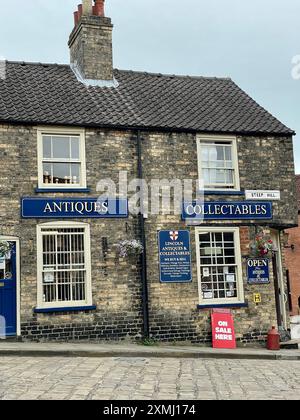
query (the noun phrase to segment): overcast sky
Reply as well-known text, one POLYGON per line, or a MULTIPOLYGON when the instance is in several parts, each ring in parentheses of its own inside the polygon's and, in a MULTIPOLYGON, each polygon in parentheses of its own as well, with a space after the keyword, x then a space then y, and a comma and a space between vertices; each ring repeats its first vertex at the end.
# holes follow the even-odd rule
MULTIPOLYGON (((106 0, 106 15, 112 18, 114 25, 114 64, 116 68, 165 73, 212 76, 229 76, 255 99, 283 122, 298 133, 294 141, 295 149, 296 171, 300 174, 300 81, 292 78, 292 58, 300 53, 300 0, 122 0, 106 0)), ((0 0, 1 11, 0 38, 0 55, 9 60, 68 63, 69 59, 67 40, 73 26, 73 12, 81 0, 30 0, 22 1, 0 0)))

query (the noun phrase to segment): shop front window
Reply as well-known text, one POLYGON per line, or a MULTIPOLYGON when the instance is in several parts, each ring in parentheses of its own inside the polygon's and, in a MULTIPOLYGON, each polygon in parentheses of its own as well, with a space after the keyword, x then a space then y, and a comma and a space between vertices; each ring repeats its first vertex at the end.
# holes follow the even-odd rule
POLYGON ((90 288, 90 265, 89 234, 87 226, 68 227, 63 225, 61 226, 52 226, 38 227, 38 242, 39 280, 40 284, 39 291, 39 303, 41 307, 45 306, 58 307, 90 304, 91 299, 90 288))
POLYGON ((239 239, 239 233, 238 229, 227 230, 217 229, 198 228, 196 231, 197 254, 200 302, 204 304, 211 302, 229 303, 232 302, 241 302, 243 298, 243 288, 239 239))

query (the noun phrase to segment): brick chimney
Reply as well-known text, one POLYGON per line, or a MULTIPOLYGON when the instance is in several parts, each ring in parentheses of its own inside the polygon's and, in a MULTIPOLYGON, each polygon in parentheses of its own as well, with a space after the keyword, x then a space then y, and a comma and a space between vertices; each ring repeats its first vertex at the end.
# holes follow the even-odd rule
POLYGON ((104 6, 105 0, 83 0, 82 4, 78 5, 78 9, 74 14, 74 18, 75 26, 70 36, 69 41, 71 67, 81 81, 93 85, 106 85, 113 84, 114 79, 113 74, 112 34, 113 25, 110 18, 105 17, 104 6))

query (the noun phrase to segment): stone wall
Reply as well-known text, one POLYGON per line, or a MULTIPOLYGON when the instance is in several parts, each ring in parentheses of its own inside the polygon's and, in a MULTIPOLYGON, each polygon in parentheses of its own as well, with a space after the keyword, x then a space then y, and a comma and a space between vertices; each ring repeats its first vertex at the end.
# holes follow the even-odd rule
MULTIPOLYGON (((127 220, 119 219, 83 220, 91 225, 92 277, 93 305, 97 305, 97 312, 83 312, 44 314, 34 314, 33 310, 37 305, 36 228, 37 224, 54 220, 25 220, 20 218, 20 201, 22 196, 39 197, 62 197, 64 194, 38 194, 34 192, 37 185, 37 130, 31 127, 0 126, 0 156, 1 162, 0 185, 0 235, 15 236, 20 237, 21 253, 21 309, 22 335, 31 339, 43 338, 58 339, 91 337, 100 339, 107 338, 115 339, 135 337, 140 337, 142 328, 141 300, 140 261, 122 259, 118 258, 115 245, 121 240, 128 237, 136 238, 139 234, 139 228, 136 216, 127 220), (102 246, 106 242, 107 248, 102 246)), ((98 181, 103 178, 111 178, 117 182, 119 170, 127 170, 129 179, 136 176, 137 167, 136 150, 136 142, 130 137, 132 133, 96 130, 86 130, 87 183, 91 190, 90 196, 97 197, 96 186, 98 181)), ((65 196, 85 197, 87 194, 72 193, 65 196)))
MULTIPOLYGON (((187 227, 180 217, 167 215, 155 216, 150 215, 146 222, 148 277, 150 292, 150 317, 151 333, 153 337, 162 340, 176 340, 187 339, 194 342, 206 342, 211 340, 210 311, 196 309, 199 303, 198 292, 195 234, 195 229, 190 227, 193 255, 192 259, 193 273, 193 282, 189 284, 160 284, 158 280, 158 267, 157 234, 159 230, 173 230, 186 229, 187 227)), ((287 224, 297 224, 295 192, 293 185, 294 173, 292 140, 288 138, 268 138, 238 137, 238 152, 241 189, 279 189, 282 193, 282 200, 278 203, 274 203, 274 217, 269 226, 277 228, 287 224)), ((243 222, 226 222, 226 225, 240 226, 244 290, 248 308, 233 309, 238 340, 243 342, 256 341, 263 341, 267 332, 272 325, 276 325, 275 293, 273 283, 272 262, 270 262, 271 281, 269 285, 251 286, 247 285, 246 272, 246 258, 249 254, 249 242, 254 237, 257 221, 247 221, 243 222), (262 304, 254 304, 253 294, 257 292, 261 293, 262 304)), ((164 178, 195 179, 198 173, 197 166, 196 137, 192 135, 178 134, 145 133, 143 149, 144 161, 144 173, 148 182, 153 178, 164 178)), ((226 200, 239 201, 244 198, 229 196, 212 196, 204 197, 208 201, 226 200)), ((213 226, 225 223, 215 221, 208 224, 213 226)))
POLYGON ((110 18, 95 16, 82 16, 81 20, 71 33, 69 42, 71 63, 73 64, 77 64, 79 70, 84 79, 99 80, 104 80, 109 81, 113 80, 113 63, 112 40, 112 26, 110 18))
MULTIPOLYGON (((20 215, 20 200, 22 196, 45 196, 34 192, 37 185, 37 138, 36 129, 31 127, 1 125, 0 130, 0 157, 1 161, 0 184, 0 235, 19 236, 21 245, 21 310, 22 334, 25 339, 86 340, 141 338, 142 325, 140 263, 135 259, 120 259, 116 253, 116 243, 127 237, 139 237, 140 233, 137 218, 131 215, 128 220, 84 220, 91 225, 92 272, 93 304, 97 305, 96 311, 43 314, 34 314, 33 310, 37 304, 36 241, 36 226, 39 220, 21 220, 20 215), (108 248, 102 248, 107 240, 108 248)), ((146 223, 147 249, 147 262, 149 289, 150 329, 152 338, 167 341, 178 341, 207 342, 211 340, 210 312, 196 309, 199 302, 194 227, 186 227, 179 215, 153 215, 149 213, 146 223), (193 257, 193 282, 188 284, 159 284, 157 234, 159 230, 177 230, 182 228, 191 230, 193 257)), ((238 137, 238 146, 241 189, 279 189, 282 193, 282 201, 274 204, 274 218, 271 224, 274 229, 297 224, 296 200, 293 185, 294 173, 292 143, 291 138, 268 138, 238 137)), ((80 196, 97 196, 96 185, 100 179, 110 178, 117 182, 120 170, 127 170, 129 180, 137 176, 137 158, 136 141, 132 132, 86 129, 87 180, 92 192, 80 196)), ((150 183, 151 179, 198 179, 197 162, 196 137, 191 134, 145 133, 142 136, 144 178, 150 183)), ((238 339, 243 342, 263 340, 267 331, 276 321, 274 291, 272 277, 270 285, 258 286, 248 286, 246 280, 245 258, 248 254, 248 245, 255 229, 255 221, 248 221, 243 223, 233 222, 232 224, 240 227, 243 262, 243 278, 248 308, 233 309, 238 339), (256 290, 262 294, 262 305, 253 304, 253 294, 256 290)), ((78 196, 79 194, 48 194, 46 196, 78 196)), ((237 201, 235 197, 229 195, 220 199, 237 201)), ((206 200, 219 200, 219 196, 208 196, 206 200)))

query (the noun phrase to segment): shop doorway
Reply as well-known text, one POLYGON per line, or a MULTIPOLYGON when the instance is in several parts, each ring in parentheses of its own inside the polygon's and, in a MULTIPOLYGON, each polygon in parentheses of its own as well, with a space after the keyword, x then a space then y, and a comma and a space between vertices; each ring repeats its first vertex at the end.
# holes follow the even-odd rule
POLYGON ((281 329, 287 330, 287 308, 286 308, 288 297, 285 292, 285 288, 282 267, 282 258, 280 244, 279 236, 279 232, 271 229, 271 235, 275 248, 272 260, 273 270, 275 297, 276 311, 278 328, 281 329))
POLYGON ((6 240, 12 247, 5 257, 0 258, 0 308, 1 338, 13 337, 19 334, 19 311, 18 309, 19 301, 18 297, 19 285, 18 279, 19 275, 19 264, 18 260, 19 256, 19 248, 17 240, 11 240, 1 237, 0 240, 6 240))

